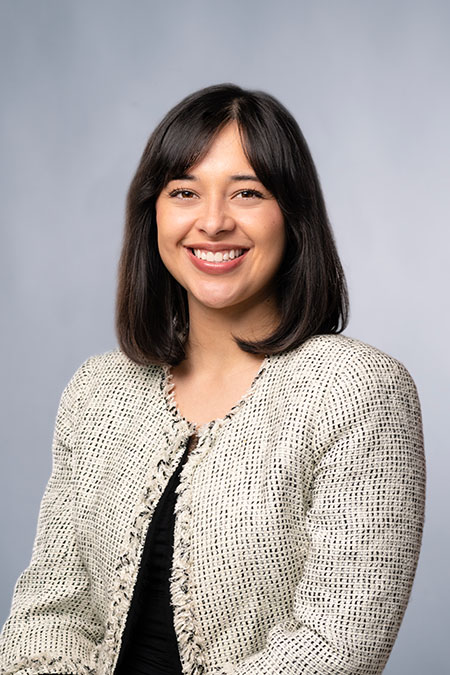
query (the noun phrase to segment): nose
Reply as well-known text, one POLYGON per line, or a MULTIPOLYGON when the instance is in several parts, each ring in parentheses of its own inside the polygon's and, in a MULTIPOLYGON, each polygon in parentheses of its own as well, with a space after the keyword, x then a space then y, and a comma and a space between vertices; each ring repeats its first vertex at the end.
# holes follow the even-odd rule
POLYGON ((197 228, 203 233, 210 237, 214 237, 224 231, 229 231, 233 230, 236 224, 234 219, 228 211, 227 206, 223 199, 219 197, 210 199, 205 202, 203 211, 197 221, 197 228))

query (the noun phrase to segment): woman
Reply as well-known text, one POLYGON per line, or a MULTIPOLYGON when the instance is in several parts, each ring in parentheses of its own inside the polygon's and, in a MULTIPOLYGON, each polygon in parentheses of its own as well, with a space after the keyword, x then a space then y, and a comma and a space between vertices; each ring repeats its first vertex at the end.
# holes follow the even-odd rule
POLYGON ((347 293, 315 167, 300 129, 288 111, 270 95, 225 83, 190 94, 169 112, 152 134, 129 190, 125 233, 119 269, 116 322, 120 348, 86 359, 62 393, 55 427, 53 471, 43 498, 31 564, 19 578, 1 640, 1 673, 194 674, 381 673, 391 651, 410 595, 420 549, 424 515, 425 471, 420 410, 415 385, 403 365, 375 348, 340 334, 347 322, 347 293))

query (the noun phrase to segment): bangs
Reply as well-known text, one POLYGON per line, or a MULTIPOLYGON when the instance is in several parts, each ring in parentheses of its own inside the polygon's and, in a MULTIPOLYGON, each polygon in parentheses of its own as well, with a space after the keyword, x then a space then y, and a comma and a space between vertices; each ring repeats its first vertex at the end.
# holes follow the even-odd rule
POLYGON ((159 177, 158 190, 162 189, 168 182, 187 173, 190 168, 205 157, 215 138, 228 123, 234 120, 223 110, 220 115, 216 114, 203 114, 195 118, 191 116, 180 116, 168 127, 159 144, 154 147, 152 172, 159 177))

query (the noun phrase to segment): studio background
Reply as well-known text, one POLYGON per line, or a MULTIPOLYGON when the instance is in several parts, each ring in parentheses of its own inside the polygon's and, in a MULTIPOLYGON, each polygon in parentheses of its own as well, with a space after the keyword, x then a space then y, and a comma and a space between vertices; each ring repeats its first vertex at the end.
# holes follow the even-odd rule
POLYGON ((117 264, 122 236, 126 192, 150 132, 172 105, 192 91, 215 83, 230 82, 275 94, 299 122, 316 164, 350 290, 351 320, 345 334, 375 345, 403 362, 415 379, 422 404, 427 462, 427 504, 423 545, 410 602, 385 673, 389 675, 443 675, 448 672, 449 562, 447 417, 449 401, 448 295, 450 108, 449 80, 450 46, 450 9, 447 1, 314 1, 196 0, 167 2, 136 0, 0 0, 1 174, 1 416, 0 529, 1 535, 0 624, 6 619, 16 578, 29 563, 40 501, 51 470, 51 442, 59 398, 68 380, 86 358, 116 347, 113 322, 117 264))

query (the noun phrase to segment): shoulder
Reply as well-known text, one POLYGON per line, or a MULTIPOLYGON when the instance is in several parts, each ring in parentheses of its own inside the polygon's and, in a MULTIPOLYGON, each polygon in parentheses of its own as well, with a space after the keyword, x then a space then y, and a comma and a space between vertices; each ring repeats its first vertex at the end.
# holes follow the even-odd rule
POLYGON ((398 378, 407 382, 412 382, 412 378, 405 366, 397 359, 377 348, 360 340, 340 334, 326 334, 313 336, 291 352, 285 352, 283 356, 284 367, 293 374, 306 370, 329 381, 339 378, 353 377, 370 380, 398 378))
POLYGON ((340 335, 315 336, 305 347, 304 358, 320 363, 317 373, 327 373, 319 377, 324 381, 321 410, 322 416, 326 421, 340 419, 342 428, 346 426, 345 420, 354 422, 361 420, 375 424, 376 418, 385 422, 389 418, 401 418, 408 428, 420 426, 421 420, 420 403, 415 383, 408 370, 400 361, 377 348, 356 339, 340 335))
POLYGON ((73 374, 64 391, 65 396, 72 394, 81 395, 81 391, 85 396, 93 391, 106 388, 110 390, 117 387, 140 386, 144 382, 147 386, 161 371, 161 365, 141 365, 134 362, 118 347, 101 353, 94 354, 85 359, 73 374))
POLYGON ((133 375, 147 374, 149 371, 152 372, 161 368, 161 366, 155 365, 140 365, 133 361, 119 348, 115 348, 110 350, 90 356, 81 364, 79 370, 85 370, 100 376, 107 374, 126 374, 133 375))
POLYGON ((286 396, 297 397, 299 391, 307 391, 309 400, 319 408, 323 408, 324 404, 331 401, 337 406, 363 407, 367 405, 377 405, 377 401, 382 401, 386 404, 397 406, 406 404, 418 411, 420 406, 416 385, 408 370, 400 361, 379 349, 362 341, 343 335, 329 334, 314 336, 295 349, 280 355, 278 370, 279 387, 283 389, 286 396))

